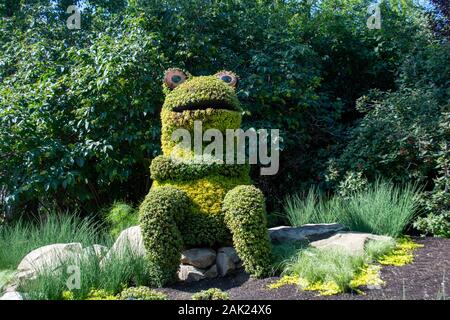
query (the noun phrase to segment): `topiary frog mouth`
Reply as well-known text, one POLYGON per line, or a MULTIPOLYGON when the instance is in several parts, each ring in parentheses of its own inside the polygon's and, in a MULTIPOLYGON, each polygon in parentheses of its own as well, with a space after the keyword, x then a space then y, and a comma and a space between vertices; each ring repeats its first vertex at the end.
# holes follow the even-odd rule
POLYGON ((177 112, 190 111, 197 110, 216 109, 220 109, 234 111, 238 111, 235 105, 226 101, 220 100, 210 100, 206 101, 198 101, 187 104, 181 105, 173 108, 172 111, 177 112))

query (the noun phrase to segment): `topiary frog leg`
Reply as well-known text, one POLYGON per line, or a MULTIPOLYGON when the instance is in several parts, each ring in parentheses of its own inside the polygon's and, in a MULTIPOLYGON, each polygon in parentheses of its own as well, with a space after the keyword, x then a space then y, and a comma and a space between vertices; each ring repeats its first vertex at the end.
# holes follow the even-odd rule
POLYGON ((262 277, 268 275, 270 271, 271 257, 271 244, 269 238, 267 227, 267 220, 265 210, 265 203, 263 193, 255 187, 250 185, 242 185, 236 187, 228 192, 225 197, 223 205, 223 210, 225 214, 225 221, 232 234, 234 246, 240 258, 243 260, 245 269, 250 274, 257 277, 262 277))
POLYGON ((142 235, 148 259, 158 281, 163 285, 173 281, 180 264, 180 257, 183 246, 182 236, 178 227, 182 223, 189 209, 190 201, 186 193, 179 189, 172 186, 163 186, 151 190, 144 200, 139 209, 139 215, 142 235))

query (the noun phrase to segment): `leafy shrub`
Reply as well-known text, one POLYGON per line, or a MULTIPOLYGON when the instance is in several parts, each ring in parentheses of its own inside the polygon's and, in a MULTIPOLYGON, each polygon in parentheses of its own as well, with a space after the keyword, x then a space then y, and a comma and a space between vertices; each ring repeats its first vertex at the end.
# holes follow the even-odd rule
POLYGON ((339 222, 353 231, 368 232, 395 237, 399 236, 417 215, 419 207, 420 191, 415 185, 407 184, 402 187, 395 186, 394 184, 385 182, 379 180, 370 185, 364 190, 352 193, 348 198, 342 198, 339 196, 335 196, 330 199, 323 199, 321 195, 313 189, 311 189, 306 199, 302 200, 297 196, 287 198, 285 207, 288 219, 293 226, 298 226, 308 223, 322 223, 339 222))
POLYGON ((157 278, 164 284, 174 280, 179 264, 180 256, 183 244, 183 240, 176 223, 178 220, 180 226, 184 215, 188 212, 190 202, 186 193, 176 188, 169 186, 164 186, 150 192, 144 200, 139 209, 140 215, 140 223, 142 230, 144 244, 147 250, 148 259, 156 268, 157 278))
POLYGON ((225 214, 225 222, 229 227, 233 236, 233 243, 240 258, 243 260, 245 269, 249 274, 259 277, 265 276, 270 272, 271 254, 271 246, 267 231, 267 226, 264 197, 261 191, 253 186, 238 186, 226 194, 223 204, 223 210, 225 214))
POLYGON ((229 294, 217 288, 209 288, 211 289, 204 290, 196 293, 192 295, 192 300, 228 300, 230 299, 229 294))
POLYGON ((450 236, 450 213, 443 213, 439 214, 430 214, 425 217, 421 217, 417 219, 414 223, 414 227, 425 234, 430 234, 438 237, 442 237, 449 238, 450 236))
MULTIPOLYGON (((414 225, 416 229, 426 234, 429 234, 440 237, 450 237, 450 173, 449 146, 447 141, 443 141, 440 145, 440 149, 436 155, 438 174, 434 181, 434 188, 431 192, 427 192, 423 200, 423 205, 427 216, 418 218, 414 225)), ((439 130, 444 133, 444 137, 449 136, 450 138, 450 113, 444 113, 443 118, 447 120, 443 121, 439 130)))
POLYGON ((345 198, 349 198, 353 194, 360 191, 364 190, 367 186, 368 182, 366 178, 362 176, 362 172, 353 172, 351 171, 346 174, 344 178, 339 184, 337 189, 337 193, 340 197, 345 198))
POLYGON ((119 298, 122 300, 166 300, 167 296, 165 294, 157 292, 147 287, 142 286, 140 287, 134 287, 128 288, 124 290, 119 294, 119 298))
POLYGON ((416 225, 425 233, 445 229, 445 224, 441 227, 428 225, 427 221, 440 221, 445 222, 445 218, 433 218, 438 215, 448 216, 450 198, 448 160, 448 141, 450 141, 450 116, 448 112, 450 95, 448 88, 448 75, 450 71, 450 46, 448 42, 432 41, 407 57, 401 67, 398 80, 399 90, 395 92, 380 92, 376 90, 358 100, 357 109, 365 114, 363 118, 355 128, 350 131, 349 142, 338 159, 330 163, 329 177, 336 182, 343 178, 341 174, 349 170, 358 171, 371 180, 378 176, 390 179, 396 182, 415 181, 425 185, 425 191, 421 206, 424 212, 430 215, 430 220, 422 220, 416 225))
POLYGON ((131 206, 126 203, 122 202, 115 202, 107 212, 105 217, 107 222, 109 226, 109 233, 114 239, 125 229, 129 227, 135 226, 139 224, 138 212, 131 206))
POLYGON ((30 214, 25 208, 31 203, 50 205, 91 213, 119 199, 135 202, 148 192, 148 161, 158 154, 160 129, 158 114, 163 98, 160 82, 163 71, 169 66, 180 66, 196 74, 211 74, 222 68, 239 70, 242 81, 238 93, 246 111, 245 127, 284 128, 282 164, 279 177, 256 178, 273 205, 288 191, 315 181, 326 160, 334 151, 333 145, 342 139, 345 127, 354 120, 354 100, 371 88, 393 89, 396 70, 406 54, 415 48, 424 26, 420 11, 409 1, 402 1, 409 10, 400 11, 383 4, 383 29, 378 31, 366 29, 368 0, 354 0, 339 4, 338 11, 335 0, 298 1, 294 0, 271 3, 250 0, 202 1, 84 1, 82 29, 74 33, 65 27, 67 1, 37 1, 21 6, 16 3, 0 8, 0 12, 9 18, 2 20, 0 60, 0 183, 7 188, 7 205, 13 212, 30 214))

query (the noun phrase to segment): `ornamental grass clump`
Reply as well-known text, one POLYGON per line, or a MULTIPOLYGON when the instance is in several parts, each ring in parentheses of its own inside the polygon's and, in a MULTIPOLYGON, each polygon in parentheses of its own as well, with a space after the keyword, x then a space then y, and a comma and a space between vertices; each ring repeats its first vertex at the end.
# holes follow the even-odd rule
POLYGON ((80 242, 84 247, 96 244, 106 244, 109 240, 101 231, 101 226, 91 218, 81 218, 76 215, 72 215, 66 214, 60 215, 53 213, 36 223, 30 222, 18 221, 14 223, 3 225, 0 229, 0 269, 16 269, 21 260, 31 251, 43 246, 58 243, 67 243, 80 242))
POLYGON ((310 223, 326 223, 337 222, 342 224, 352 231, 367 232, 382 235, 387 235, 395 238, 401 236, 403 231, 407 228, 416 216, 419 208, 419 201, 421 189, 414 184, 409 183, 400 187, 389 182, 379 180, 361 190, 352 193, 344 197, 337 195, 330 198, 325 197, 316 189, 311 189, 304 200, 298 195, 287 197, 285 203, 285 211, 288 219, 293 226, 299 226, 310 223))

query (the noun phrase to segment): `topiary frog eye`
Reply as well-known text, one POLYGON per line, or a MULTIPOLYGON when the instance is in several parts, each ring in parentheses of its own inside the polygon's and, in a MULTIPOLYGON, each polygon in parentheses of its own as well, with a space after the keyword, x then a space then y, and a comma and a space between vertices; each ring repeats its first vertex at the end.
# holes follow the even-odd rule
POLYGON ((180 69, 168 69, 165 73, 164 79, 164 83, 171 89, 173 89, 182 83, 187 79, 187 74, 183 71, 180 69))
POLYGON ((228 85, 233 87, 237 87, 238 82, 238 78, 233 72, 227 71, 221 71, 216 74, 217 77, 223 81, 228 85))

